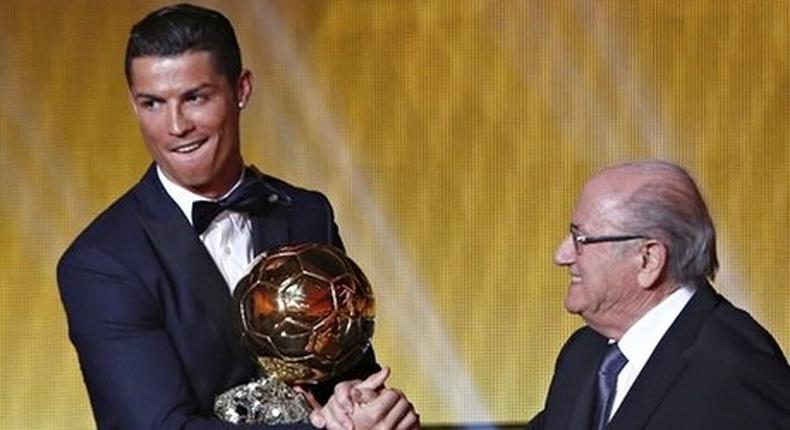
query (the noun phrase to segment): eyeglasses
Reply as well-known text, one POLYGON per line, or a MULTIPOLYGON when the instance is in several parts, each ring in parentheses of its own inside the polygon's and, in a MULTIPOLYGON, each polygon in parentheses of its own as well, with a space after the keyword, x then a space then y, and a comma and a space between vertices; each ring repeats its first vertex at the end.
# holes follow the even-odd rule
POLYGON ((648 239, 648 236, 638 235, 613 235, 593 236, 589 236, 582 234, 575 228, 571 225, 570 232, 577 255, 581 254, 582 247, 585 245, 608 242, 620 242, 641 239, 648 239))

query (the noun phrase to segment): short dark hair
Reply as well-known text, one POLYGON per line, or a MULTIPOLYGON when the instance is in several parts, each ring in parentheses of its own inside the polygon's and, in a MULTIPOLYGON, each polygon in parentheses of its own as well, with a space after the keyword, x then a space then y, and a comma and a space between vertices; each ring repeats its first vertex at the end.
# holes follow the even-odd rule
POLYGON ((168 57, 177 56, 188 52, 203 51, 209 52, 217 72, 225 76, 231 84, 235 84, 241 72, 241 56, 239 46, 232 25, 226 17, 217 11, 185 3, 182 3, 153 11, 132 27, 127 44, 125 59, 125 71, 127 82, 131 86, 131 65, 133 59, 146 56, 157 56, 168 57))

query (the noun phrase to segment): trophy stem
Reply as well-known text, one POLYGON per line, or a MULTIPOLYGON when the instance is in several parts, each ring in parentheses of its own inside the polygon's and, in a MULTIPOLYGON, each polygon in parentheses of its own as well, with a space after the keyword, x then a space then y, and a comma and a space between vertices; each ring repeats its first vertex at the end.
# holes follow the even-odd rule
POLYGON ((237 386, 219 395, 215 401, 214 412, 221 419, 236 424, 264 423, 269 425, 280 424, 307 423, 312 409, 304 396, 283 382, 268 376, 264 376, 249 383, 237 386))

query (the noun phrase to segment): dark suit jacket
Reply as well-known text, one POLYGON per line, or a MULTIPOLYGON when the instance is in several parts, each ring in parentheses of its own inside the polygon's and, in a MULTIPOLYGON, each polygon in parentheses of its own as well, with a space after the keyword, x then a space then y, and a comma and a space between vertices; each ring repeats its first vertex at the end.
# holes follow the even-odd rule
MULTIPOLYGON (((607 427, 612 430, 721 429, 790 429, 790 370, 785 357, 774 339, 744 311, 737 309, 704 282, 700 282, 696 293, 659 343, 607 427)), ((590 429, 595 376, 608 341, 587 326, 576 331, 563 348, 558 358, 544 409, 527 425, 527 429, 590 429)))
MULTIPOLYGON (((259 376, 254 361, 240 345, 240 336, 232 315, 232 299, 227 285, 208 252, 181 211, 163 188, 152 165, 140 182, 97 218, 74 242, 58 264, 58 280, 62 301, 68 317, 70 337, 76 348, 97 424, 100 428, 137 429, 202 429, 235 428, 212 417, 214 397, 224 391, 259 376)), ((264 176, 272 195, 278 196, 264 215, 252 217, 255 254, 282 243, 313 242, 332 243, 342 248, 329 203, 323 195, 294 187, 271 177, 264 176)), ((379 369, 371 350, 353 371, 341 379, 363 377, 379 369)), ((331 381, 316 389, 317 396, 325 400, 337 381, 331 381)))

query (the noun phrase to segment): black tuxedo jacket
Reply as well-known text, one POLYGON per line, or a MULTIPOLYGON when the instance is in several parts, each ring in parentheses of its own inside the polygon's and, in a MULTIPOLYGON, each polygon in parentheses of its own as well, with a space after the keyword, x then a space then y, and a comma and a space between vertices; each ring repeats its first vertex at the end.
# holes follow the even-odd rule
MULTIPOLYGON (((607 427, 612 430, 676 430, 724 429, 743 430, 790 429, 790 370, 785 357, 774 339, 744 311, 737 309, 704 282, 700 282, 696 293, 659 343, 607 427)), ((608 343, 607 339, 585 326, 575 332, 565 345, 558 358, 544 409, 527 425, 527 429, 586 430, 591 429, 595 375, 608 343)))
MULTIPOLYGON (((68 320, 70 337, 76 349, 98 427, 117 429, 204 429, 235 428, 212 417, 214 396, 258 376, 255 360, 241 347, 239 331, 232 317, 232 298, 227 285, 208 252, 181 211, 163 188, 152 165, 139 183, 104 212, 80 235, 65 253, 58 265, 58 284, 68 320)), ((294 187, 271 177, 264 176, 270 194, 263 197, 272 203, 265 214, 252 217, 255 254, 283 243, 314 242, 332 243, 342 248, 330 205, 324 195, 294 187)), ((356 368, 341 379, 363 377, 379 369, 371 350, 356 368)), ((337 381, 330 381, 314 391, 324 401, 337 381)), ((248 169, 247 174, 261 174, 248 169)))

